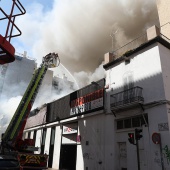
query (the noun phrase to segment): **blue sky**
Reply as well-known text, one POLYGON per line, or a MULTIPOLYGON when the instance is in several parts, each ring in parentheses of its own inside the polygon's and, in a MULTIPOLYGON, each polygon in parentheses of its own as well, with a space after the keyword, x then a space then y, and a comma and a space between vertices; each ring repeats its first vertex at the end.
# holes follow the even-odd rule
MULTIPOLYGON (((27 6, 28 8, 31 4, 35 3, 39 3, 43 5, 45 10, 50 10, 48 9, 52 8, 53 0, 20 0, 21 4, 27 9, 27 6)), ((0 6, 2 9, 8 11, 6 12, 10 12, 11 6, 13 1, 11 0, 1 0, 0 2, 0 6)))
MULTIPOLYGON (((53 0, 20 0, 21 4, 23 5, 27 12, 28 11, 31 12, 29 11, 31 6, 35 4, 41 4, 43 7, 43 11, 46 12, 51 10, 53 4, 53 0)), ((13 1, 11 0, 1 0, 0 3, 0 7, 9 15, 11 10, 13 1)), ((0 21, 0 34, 4 36, 5 34, 6 29, 7 25, 7 20, 2 20, 4 21, 0 21)), ((17 8, 18 7, 15 7, 14 14, 18 13, 19 12, 17 8)), ((17 43, 17 38, 13 38, 12 41, 12 42, 17 43)), ((4 16, 0 11, 0 17, 4 17, 4 16)), ((18 16, 16 19, 17 20, 18 16)))

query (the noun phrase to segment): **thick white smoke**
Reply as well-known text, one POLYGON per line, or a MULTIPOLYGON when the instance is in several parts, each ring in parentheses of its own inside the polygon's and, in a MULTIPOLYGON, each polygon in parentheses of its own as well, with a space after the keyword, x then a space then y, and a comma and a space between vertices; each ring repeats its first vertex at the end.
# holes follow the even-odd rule
MULTIPOLYGON (((45 11, 43 6, 38 3, 30 3, 30 6, 26 6, 27 13, 23 17, 18 17, 17 22, 23 34, 18 39, 18 41, 13 44, 18 52, 27 51, 29 56, 36 58, 38 63, 40 64, 43 56, 51 52, 55 52, 59 54, 61 62, 70 71, 77 81, 80 87, 82 87, 89 83, 100 79, 104 77, 104 70, 102 65, 104 54, 125 44, 143 32, 148 27, 158 23, 158 16, 156 8, 155 0, 133 0, 129 1, 125 0, 89 0, 91 1, 83 0, 54 0, 54 1, 51 11, 45 11), (111 39, 110 35, 111 33, 115 33, 111 39)), ((9 113, 14 113, 15 109, 18 105, 21 98, 16 96, 9 101, 4 100, 3 105, 1 102, 1 111, 6 110, 8 114, 1 114, 0 121, 1 129, 2 131, 2 126, 5 126, 9 120, 9 113), (11 105, 13 102, 11 101, 16 101, 14 109, 11 105), (9 112, 12 107, 13 111, 9 112)), ((70 93, 69 89, 66 90, 70 93)), ((66 94, 64 93, 60 95, 66 94)))
MULTIPOLYGON (((24 16, 19 18, 18 24, 23 32, 22 36, 20 37, 20 41, 23 45, 24 50, 28 50, 29 55, 35 57, 40 64, 41 58, 46 54, 53 51, 59 53, 61 61, 75 76, 82 74, 84 72, 83 76, 87 75, 86 79, 88 80, 88 76, 93 73, 96 68, 102 63, 104 54, 112 49, 112 41, 110 36, 111 32, 119 31, 113 36, 113 49, 120 47, 143 32, 146 28, 158 22, 158 17, 155 0, 133 0, 129 1, 123 0, 93 0, 89 1, 85 0, 54 0, 53 8, 49 11, 44 11, 42 4, 34 3, 27 7, 27 14, 24 16)), ((16 44, 19 50, 21 48, 16 44)))

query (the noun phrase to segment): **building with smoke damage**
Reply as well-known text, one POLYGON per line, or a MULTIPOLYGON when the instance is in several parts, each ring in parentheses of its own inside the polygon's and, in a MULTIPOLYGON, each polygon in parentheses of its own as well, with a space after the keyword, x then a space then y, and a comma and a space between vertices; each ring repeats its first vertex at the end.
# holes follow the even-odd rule
POLYGON ((105 62, 104 67, 106 74, 106 78, 92 83, 87 86, 59 99, 44 105, 35 111, 28 119, 24 133, 24 138, 35 138, 35 146, 41 148, 36 153, 45 153, 49 155, 48 166, 57 169, 92 170, 97 170, 101 169, 110 170, 134 170, 138 169, 145 170, 155 170, 170 169, 170 158, 169 154, 170 150, 170 135, 169 131, 170 119, 169 115, 170 111, 170 66, 170 36, 167 32, 167 28, 170 24, 166 14, 170 9, 170 3, 160 0, 157 2, 160 24, 160 28, 153 26, 147 29, 145 33, 115 51, 105 54, 105 62))

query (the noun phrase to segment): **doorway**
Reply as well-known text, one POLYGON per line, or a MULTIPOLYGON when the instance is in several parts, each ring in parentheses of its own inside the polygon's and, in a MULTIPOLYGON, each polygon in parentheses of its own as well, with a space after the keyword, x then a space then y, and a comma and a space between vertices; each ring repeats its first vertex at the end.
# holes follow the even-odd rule
POLYGON ((59 169, 62 170, 62 169, 67 170, 76 170, 76 161, 77 149, 77 145, 73 144, 68 144, 66 145, 61 145, 60 160, 60 164, 59 169))

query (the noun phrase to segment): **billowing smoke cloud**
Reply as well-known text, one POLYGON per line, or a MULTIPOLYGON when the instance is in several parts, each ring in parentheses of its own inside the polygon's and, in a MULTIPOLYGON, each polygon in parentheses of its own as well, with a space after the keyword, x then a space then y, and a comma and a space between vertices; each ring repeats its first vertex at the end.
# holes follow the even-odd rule
MULTIPOLYGON (((5 83, 5 84, 2 89, 2 91, 0 95, 0 104, 1 102, 0 109, 0 134, 4 133, 7 127, 19 104, 21 100, 22 96, 24 93, 27 87, 27 84, 24 82, 19 82, 21 83, 13 84, 9 86, 5 83)), ((3 81, 3 79, 0 80, 3 81)))
MULTIPOLYGON (((1 99, 0 102, 1 102, 0 109, 1 113, 0 114, 0 134, 4 133, 14 113, 17 108, 22 97, 23 96, 15 96, 17 97, 13 97, 9 99, 8 97, 8 99, 6 98, 1 99)), ((1 140, 1 136, 0 138, 1 140)))
MULTIPOLYGON (((17 84, 13 84, 12 86, 3 86, 3 88, 2 92, 0 96, 0 104, 1 102, 0 109, 0 134, 4 133, 9 123, 17 108, 18 107, 23 95, 26 90, 27 86, 26 82, 21 82, 17 84)), ((33 105, 32 110, 43 105, 43 104, 51 102, 54 100, 56 100, 70 93, 74 90, 75 90, 74 83, 72 89, 68 82, 66 83, 63 82, 65 81, 60 81, 58 85, 58 89, 60 90, 51 89, 53 88, 49 85, 45 85, 40 89, 38 94, 33 105)), ((1 135, 0 138, 1 140, 1 135)))
MULTIPOLYGON (((46 54, 53 51, 59 53, 61 61, 76 77, 85 76, 87 80, 90 73, 91 75, 97 67, 102 63, 104 54, 107 52, 119 47, 125 44, 132 39, 137 37, 140 34, 148 27, 158 23, 158 16, 156 8, 155 0, 133 0, 129 1, 123 0, 93 0, 89 1, 85 0, 54 0, 53 8, 49 11, 44 11, 43 6, 37 3, 32 4, 30 7, 27 7, 27 14, 24 16, 19 18, 18 23, 23 31, 20 41, 22 42, 24 50, 28 50, 29 55, 35 57, 40 64, 41 58, 46 54), (111 33, 115 33, 113 37, 113 48, 112 45, 112 41, 110 35, 111 33)), ((16 43, 16 47, 21 48, 16 43)))
MULTIPOLYGON (((59 54, 61 62, 70 71, 77 81, 80 88, 92 81, 98 80, 104 77, 104 70, 102 66, 103 58, 104 54, 108 52, 116 49, 127 43, 134 38, 145 31, 148 27, 158 23, 158 16, 156 8, 155 0, 133 0, 129 1, 125 0, 89 0, 91 1, 83 0, 54 0, 53 8, 49 11, 45 11, 42 5, 37 3, 34 3, 26 7, 27 14, 21 17, 19 17, 17 21, 19 26, 23 33, 21 37, 14 44, 16 51, 21 52, 26 50, 29 56, 36 58, 38 63, 40 64, 43 56, 50 52, 55 52, 59 54), (112 38, 109 34, 113 34, 112 38)), ((7 125, 11 117, 10 113, 14 113, 14 111, 18 105, 21 98, 21 96, 14 97, 9 100, 3 100, 4 104, 1 103, 1 113, 6 110, 8 114, 1 114, 0 120, 1 129, 7 125), (13 108, 11 103, 15 103, 13 108), (10 112, 9 109, 14 110, 10 112)), ((37 105, 48 102, 49 101, 41 101, 37 105)), ((71 91, 65 87, 65 91, 69 92, 71 91)), ((65 92, 59 94, 62 96, 66 94, 65 92)))
MULTIPOLYGON (((0 97, 0 104, 1 102, 0 109, 0 134, 4 133, 13 115, 19 104, 23 94, 23 90, 24 92, 26 88, 26 84, 22 82, 16 85, 11 86, 10 88, 6 89, 6 86, 0 97)), ((1 135, 0 138, 1 140, 1 135)))

